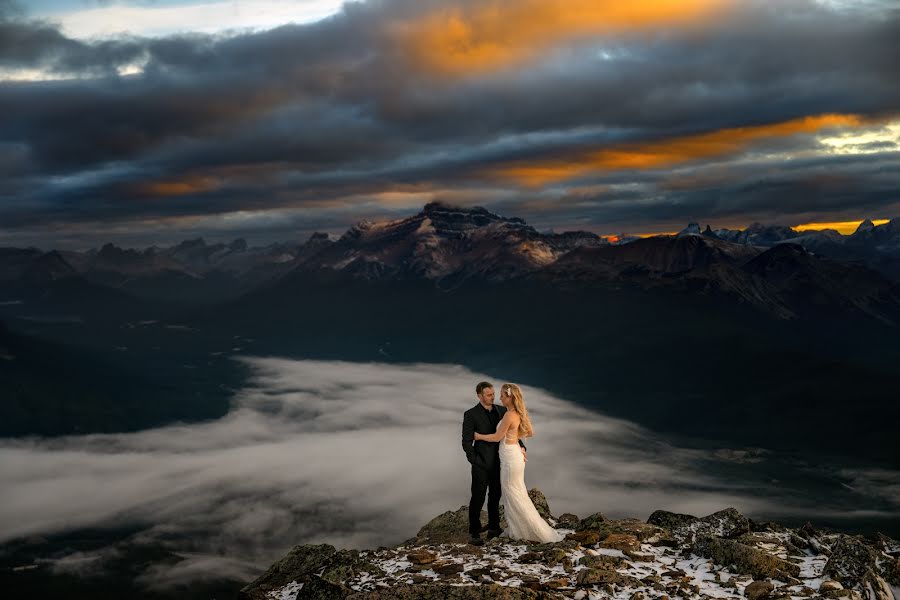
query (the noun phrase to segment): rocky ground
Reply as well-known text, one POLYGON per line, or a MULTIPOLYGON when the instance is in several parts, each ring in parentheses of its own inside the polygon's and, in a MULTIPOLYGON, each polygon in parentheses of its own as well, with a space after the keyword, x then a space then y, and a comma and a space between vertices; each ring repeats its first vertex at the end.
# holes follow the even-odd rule
POLYGON ((493 599, 550 598, 644 600, 702 600, 708 598, 746 598, 750 600, 817 600, 821 598, 856 600, 900 600, 900 543, 886 536, 866 537, 822 530, 809 524, 791 529, 772 522, 756 523, 730 507, 701 518, 657 509, 645 522, 635 518, 613 520, 596 513, 582 519, 568 513, 554 518, 542 493, 535 488, 528 493, 546 521, 567 535, 562 542, 542 544, 497 537, 479 547, 467 544, 467 506, 443 513, 424 526, 416 536, 396 546, 367 550, 337 550, 331 545, 298 545, 239 593, 243 600, 345 599, 493 599))

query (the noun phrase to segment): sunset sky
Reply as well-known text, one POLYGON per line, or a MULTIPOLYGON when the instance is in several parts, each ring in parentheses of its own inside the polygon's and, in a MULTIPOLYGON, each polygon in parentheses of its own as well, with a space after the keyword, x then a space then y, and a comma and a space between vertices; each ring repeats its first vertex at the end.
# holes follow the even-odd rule
POLYGON ((431 200, 481 206, 503 215, 521 217, 540 230, 590 230, 602 235, 678 231, 690 221, 739 229, 756 222, 806 227, 821 223, 850 232, 864 217, 878 221, 900 215, 900 7, 891 1, 757 0, 270 0, 0 0, 0 246, 84 249, 110 241, 127 246, 164 245, 199 236, 214 242, 244 237, 253 245, 308 237, 315 230, 339 234, 361 219, 396 218, 414 213, 431 200))

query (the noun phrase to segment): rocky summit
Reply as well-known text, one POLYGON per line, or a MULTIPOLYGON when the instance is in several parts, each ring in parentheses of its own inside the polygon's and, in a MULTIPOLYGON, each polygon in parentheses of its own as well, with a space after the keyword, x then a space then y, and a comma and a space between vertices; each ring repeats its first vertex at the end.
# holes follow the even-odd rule
POLYGON ((852 600, 900 600, 900 543, 880 533, 867 537, 819 529, 808 523, 795 529, 772 522, 757 523, 730 507, 703 517, 657 510, 645 521, 635 518, 609 519, 599 512, 581 518, 568 512, 555 518, 539 489, 528 492, 545 521, 566 535, 559 543, 540 543, 509 539, 505 533, 478 546, 467 544, 467 506, 442 513, 423 526, 416 536, 398 545, 371 550, 337 549, 327 544, 297 546, 238 594, 243 600, 345 599, 532 599, 547 598, 647 600, 734 598, 761 600, 841 599, 852 600))

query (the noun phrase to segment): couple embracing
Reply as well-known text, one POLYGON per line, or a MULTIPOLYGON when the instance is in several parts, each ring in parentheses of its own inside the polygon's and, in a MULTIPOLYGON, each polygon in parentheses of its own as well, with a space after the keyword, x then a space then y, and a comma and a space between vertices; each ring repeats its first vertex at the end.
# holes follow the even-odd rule
POLYGON ((538 513, 528 494, 524 479, 526 448, 521 438, 533 437, 533 429, 520 388, 514 384, 504 384, 500 389, 501 406, 494 404, 494 390, 490 382, 481 382, 475 387, 479 403, 465 412, 462 427, 462 446, 471 465, 471 498, 469 506, 469 543, 482 546, 481 532, 487 530, 489 539, 500 535, 499 506, 500 498, 504 498, 504 512, 509 530, 507 534, 510 539, 550 542, 561 541, 564 536, 551 527, 538 513), (480 515, 488 490, 488 525, 482 529, 480 515))

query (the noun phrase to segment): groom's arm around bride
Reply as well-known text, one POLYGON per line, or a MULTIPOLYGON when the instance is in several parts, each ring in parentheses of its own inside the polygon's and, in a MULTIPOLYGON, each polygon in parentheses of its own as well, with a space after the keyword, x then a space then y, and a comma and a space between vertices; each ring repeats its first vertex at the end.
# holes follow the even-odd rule
MULTIPOLYGON (((467 457, 467 459, 472 465, 487 469, 489 468, 483 456, 477 452, 474 443, 474 436, 476 428, 475 423, 475 418, 469 410, 464 413, 462 428, 462 447, 467 457)), ((523 452, 523 456, 527 460, 525 452, 527 450, 523 441, 519 438, 518 443, 523 452)), ((479 432, 483 434, 489 432, 479 432)))

